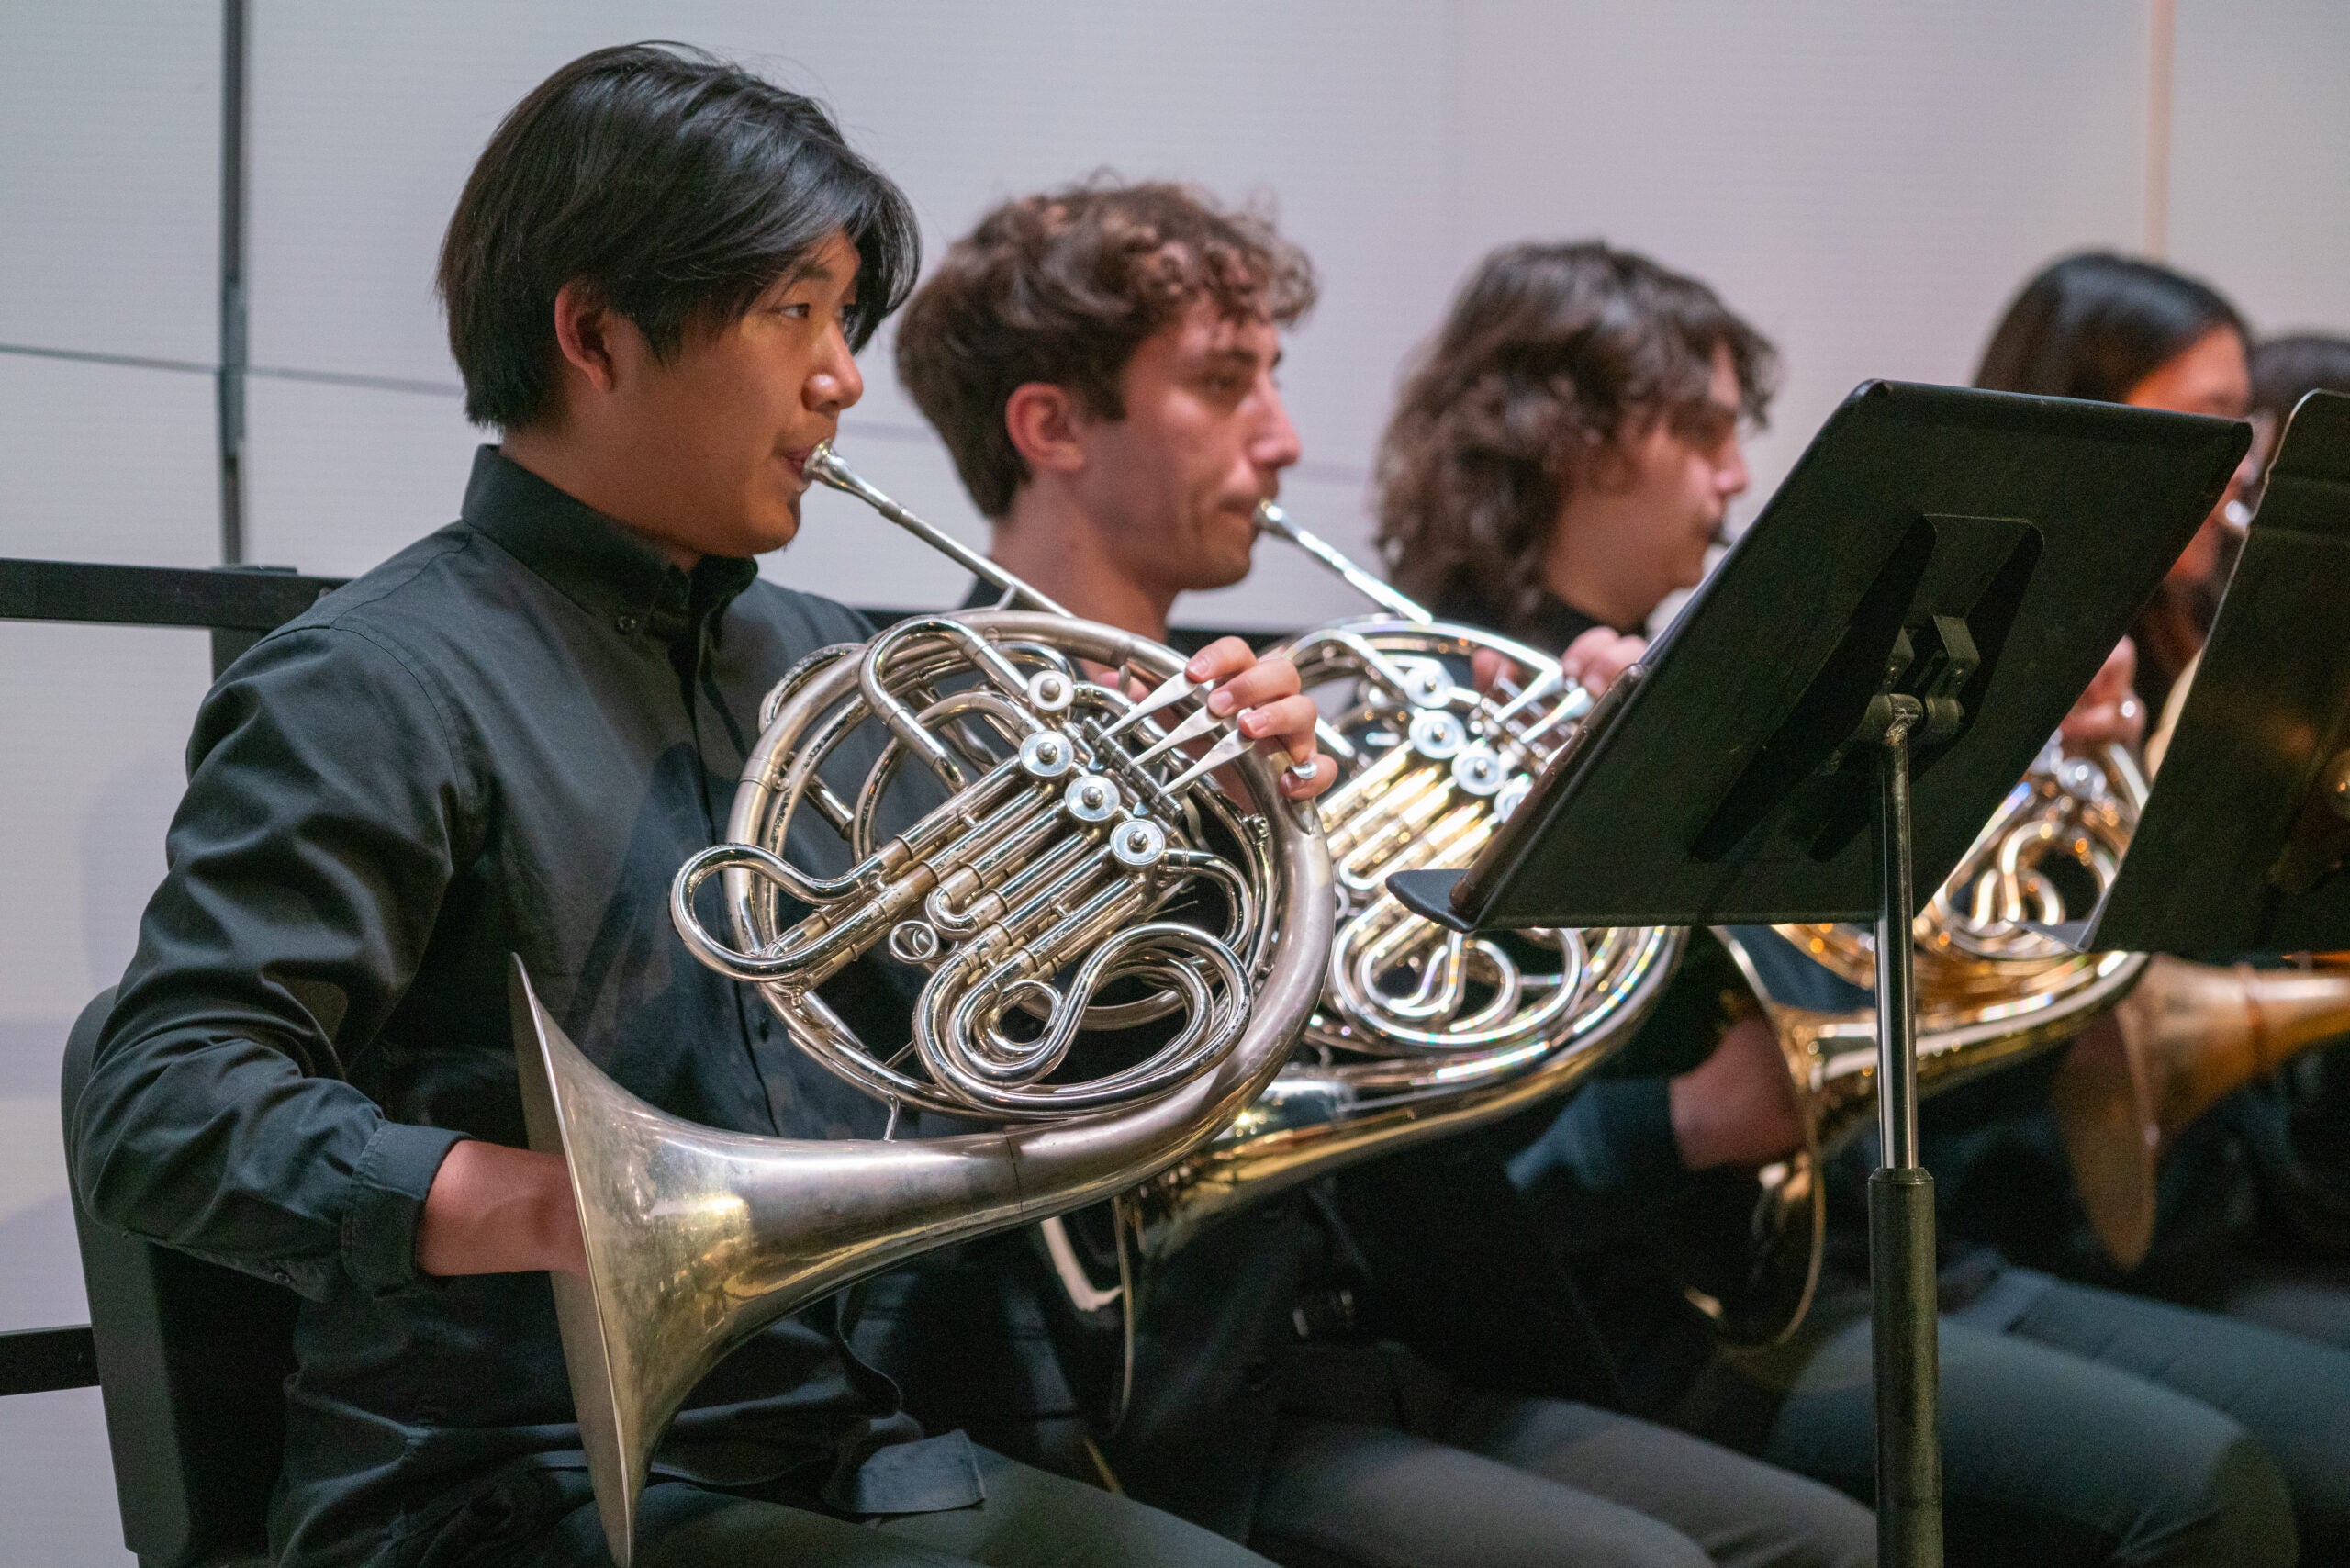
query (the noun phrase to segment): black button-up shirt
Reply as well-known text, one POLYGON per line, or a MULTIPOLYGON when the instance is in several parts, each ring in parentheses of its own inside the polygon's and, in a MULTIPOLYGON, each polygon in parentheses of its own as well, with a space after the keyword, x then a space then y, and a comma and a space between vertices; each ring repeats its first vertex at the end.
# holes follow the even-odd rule
MULTIPOLYGON (((420 1277, 414 1228, 440 1160, 461 1137, 524 1144, 507 997, 508 955, 520 954, 546 1007, 592 1061, 636 1095, 694 1123, 800 1137, 878 1136, 879 1108, 800 1056, 752 995, 692 959, 669 926, 666 892, 682 861, 720 836, 767 686, 811 650, 870 635, 855 611, 759 581, 750 561, 708 558, 688 575, 587 506, 484 448, 457 522, 407 549, 258 644, 207 694, 189 747, 190 787, 169 834, 168 863, 70 1130, 73 1170, 85 1204, 102 1220, 293 1287, 303 1296, 273 1543, 286 1563, 411 1562, 500 1476, 578 1467, 578 1440, 544 1273, 420 1277)), ((829 1327, 787 1318, 733 1357, 703 1385, 655 1462, 667 1473, 744 1486, 794 1474, 843 1507, 891 1512, 971 1502, 964 1463, 862 1465, 867 1453, 919 1437, 890 1382, 848 1355, 829 1327)), ((903 983, 867 963, 825 991, 846 1018, 904 1017, 903 983)), ((792 857, 823 874, 846 868, 846 846, 822 827, 792 836, 792 857)), ((852 788, 874 753, 845 746, 834 788, 852 788)))

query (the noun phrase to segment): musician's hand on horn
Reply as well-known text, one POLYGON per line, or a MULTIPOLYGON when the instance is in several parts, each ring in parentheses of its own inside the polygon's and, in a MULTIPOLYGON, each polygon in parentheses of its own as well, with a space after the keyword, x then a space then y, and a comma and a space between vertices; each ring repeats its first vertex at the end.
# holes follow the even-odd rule
POLYGON ((1608 627, 1594 627, 1572 640, 1560 660, 1566 675, 1583 688, 1595 699, 1604 694, 1620 675, 1644 655, 1648 644, 1642 637, 1620 633, 1608 627))
POLYGON ((1207 700, 1210 711, 1223 718, 1238 712, 1240 733, 1257 743, 1258 751, 1292 765, 1280 778, 1281 793, 1292 800, 1310 799, 1326 790, 1337 779, 1336 763, 1318 755, 1315 730, 1319 710, 1303 692, 1297 669, 1287 658, 1259 659, 1240 637, 1227 636, 1210 644, 1192 658, 1185 669, 1192 680, 1219 682, 1207 700))
MULTIPOLYGON (((1595 627, 1577 637, 1562 654, 1560 666, 1568 678, 1583 687, 1595 700, 1605 692, 1619 675, 1645 653, 1646 642, 1644 638, 1618 633, 1606 627, 1595 627)), ((1512 663, 1497 650, 1480 647, 1472 654, 1472 680, 1479 693, 1490 693, 1512 663)))
POLYGON ((1788 1157, 1803 1146, 1805 1127, 1786 1062, 1769 1022, 1757 1014, 1735 1023, 1707 1058, 1696 1068, 1668 1081, 1668 1105, 1675 1140, 1684 1167, 1693 1172, 1721 1166, 1754 1168, 1788 1157))
POLYGON ((2066 756, 2086 756, 2107 745, 2119 744, 2135 752, 2143 743, 2146 726, 2144 705, 2135 696, 2133 684, 2137 660, 2133 643, 2125 636, 2109 655, 2091 683, 2060 724, 2058 733, 2066 756))

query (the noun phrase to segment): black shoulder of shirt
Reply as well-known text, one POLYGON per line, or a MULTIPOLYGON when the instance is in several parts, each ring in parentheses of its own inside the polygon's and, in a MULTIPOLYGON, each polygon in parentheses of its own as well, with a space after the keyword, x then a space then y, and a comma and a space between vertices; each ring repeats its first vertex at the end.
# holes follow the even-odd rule
MULTIPOLYGON (((453 583, 436 582, 435 568, 455 566, 455 558, 483 547, 485 535, 462 520, 445 526, 325 595, 298 616, 273 631, 263 642, 306 629, 343 627, 367 629, 408 651, 411 634, 445 627, 445 594, 467 591, 453 583)), ((751 616, 778 627, 793 644, 814 647, 868 641, 878 629, 861 610, 822 596, 787 587, 763 576, 753 578, 727 605, 725 614, 751 616)), ((498 564, 504 570, 531 571, 529 566, 509 557, 498 564)))
POLYGON ((761 614, 768 619, 791 621, 813 634, 819 645, 848 642, 865 643, 875 635, 878 628, 862 611, 830 599, 782 586, 763 577, 749 585, 736 602, 736 609, 761 614))
MULTIPOLYGON (((1441 598, 1434 608, 1439 619, 1495 630, 1526 644, 1557 654, 1588 631, 1609 623, 1546 591, 1522 626, 1509 628, 1492 604, 1457 595, 1441 598)), ((1610 628, 1632 635, 1642 634, 1639 629, 1610 628)))

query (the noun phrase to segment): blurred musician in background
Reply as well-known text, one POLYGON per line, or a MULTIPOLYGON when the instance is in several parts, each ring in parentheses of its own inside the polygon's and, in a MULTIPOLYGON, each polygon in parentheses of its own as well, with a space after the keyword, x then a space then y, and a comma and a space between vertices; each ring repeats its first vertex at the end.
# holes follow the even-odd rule
MULTIPOLYGON (((1468 1386, 1393 1345, 1319 1343, 1319 1294, 1300 1289, 1348 1247, 1325 1204, 1294 1193, 1217 1227, 1160 1269, 1143 1297, 1131 1406, 1108 1431, 1085 1432, 1080 1407, 1091 1354, 1028 1240, 1009 1238, 875 1283, 858 1340, 934 1424, 960 1424, 1009 1451, 1114 1477, 1126 1492, 1222 1529, 1282 1562, 1319 1564, 1854 1564, 1874 1561, 1873 1519, 1833 1490, 1672 1430, 1579 1403, 1508 1397, 1468 1386)), ((1237 582, 1250 565, 1254 510, 1301 452, 1275 381, 1282 337, 1315 297, 1307 259, 1259 214, 1226 211, 1188 186, 1097 181, 1002 205, 946 252, 901 319, 896 346, 902 382, 943 436, 991 531, 993 555, 1080 614, 1160 636, 1176 594, 1237 582)))
MULTIPOLYGON (((2209 286, 2155 263, 2100 252, 2062 258, 2035 275, 2011 301, 1987 344, 1974 384, 1989 389, 2072 398, 2237 419, 2250 413, 2249 333, 2236 308, 2209 286)), ((2136 688, 2150 715, 2161 713, 2174 685, 2207 636, 2234 553, 2226 520, 2256 465, 2250 454, 2209 518, 2177 560, 2132 630, 2138 655, 2136 688)))
MULTIPOLYGON (((2118 1273, 2074 1202, 2040 1093, 2047 1069, 1965 1091, 1927 1115, 1928 1150, 1952 1171, 1944 1208, 1954 1234, 1996 1243, 2008 1256, 2058 1272, 2220 1311, 2350 1348, 2350 1200, 2301 1157, 2285 1084, 2271 1076, 2236 1090, 2186 1128, 2165 1157, 2154 1238, 2143 1262, 2118 1273)), ((1995 330, 1976 378, 1980 385, 2254 419, 2257 438, 2229 490, 2138 622, 2146 652, 2140 686, 2165 722, 2175 721, 2234 558, 2235 537, 2222 529, 2226 511, 2256 501, 2259 475, 2293 406, 2310 389, 2350 386, 2350 343, 2314 335, 2277 340, 2250 353, 2239 314, 2210 286, 2151 263, 2090 252, 2057 261, 2027 284, 1995 330), (2169 670, 2174 685, 2146 678, 2148 668, 2169 670)), ((2306 1148, 2324 1165, 2332 1129, 2311 1114, 2306 1148)))
MULTIPOLYGON (((1494 254, 1472 276, 1404 389, 1381 459, 1381 539, 1396 580, 1460 613, 1557 644, 1568 637, 1586 676, 1604 682, 1639 649, 1637 633, 1666 590, 1693 581, 1700 543, 1747 482, 1738 428, 1762 413, 1767 353, 1704 286, 1606 245, 1518 245, 1494 254), (1621 516, 1635 496, 1654 520, 1645 531, 1621 516), (1585 528, 1609 553, 1573 541, 1585 528)), ((2339 1554, 2350 1534, 2350 1357, 2250 1325, 1978 1260, 1947 1276, 1942 1337, 1943 1464, 1953 1562, 2291 1562, 2296 1525, 2312 1556, 2339 1554)), ((1563 1257, 1638 1407, 1866 1495, 1871 1469, 1868 1322, 1857 1291, 1828 1289, 1795 1343, 1755 1358, 1706 1360, 1707 1322, 1688 1305, 1627 1207, 1656 1202, 1710 1162, 1762 1163, 1791 1152, 1801 1130, 1778 1051, 1734 1027, 1698 1069, 1664 1081, 1621 1078, 1587 1088, 1510 1159, 1509 1173, 1563 1257)), ((2134 736, 2143 714, 2128 698, 2126 655, 2117 655, 2065 724, 2078 744, 2134 736)), ((1695 954, 1684 977, 1709 978, 1695 954)))
POLYGON ((2250 461, 2255 474, 2243 498, 2246 508, 2256 509, 2259 488, 2294 407, 2311 391, 2322 390, 2350 395, 2350 338, 2312 332, 2274 337, 2261 341, 2250 353, 2251 414, 2257 434, 2250 461))
MULTIPOLYGON (((2284 1086, 2272 1076, 2238 1089, 2185 1129, 2165 1157, 2153 1241, 2143 1262, 2118 1272, 2080 1211, 2056 1146, 2043 1090, 2057 1063, 2054 1056, 1932 1103, 1923 1122, 1928 1157, 1944 1173, 1943 1209, 1953 1237, 1996 1244, 2007 1256, 2061 1274, 2221 1311, 2350 1348, 2350 1207, 2323 1189, 2295 1156, 2284 1086)), ((2243 318, 2211 286, 2155 263, 2093 252, 2054 262, 2024 286, 1994 330, 1976 376, 1976 385, 2238 418, 2253 415, 2259 436, 2213 511, 2135 623, 2142 654, 2138 684, 2154 713, 2175 719, 2238 548, 2227 514, 2242 508, 2291 405, 2328 373, 2326 339, 2285 340, 2269 352, 2265 391, 2256 389, 2243 318)))

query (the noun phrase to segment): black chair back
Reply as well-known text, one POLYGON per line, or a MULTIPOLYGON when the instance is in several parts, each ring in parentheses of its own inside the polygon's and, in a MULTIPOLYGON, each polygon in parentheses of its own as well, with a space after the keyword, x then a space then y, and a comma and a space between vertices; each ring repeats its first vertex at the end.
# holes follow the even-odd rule
MULTIPOLYGON (((266 1507, 280 1470, 284 1434, 284 1379, 292 1365, 291 1336, 297 1298, 289 1291, 99 1225, 84 1213, 76 1196, 74 1213, 126 1545, 146 1568, 226 1568, 264 1559, 266 1507)), ((89 1075, 95 1043, 115 999, 111 989, 86 1006, 68 1036, 61 1093, 67 1125, 89 1075)))

